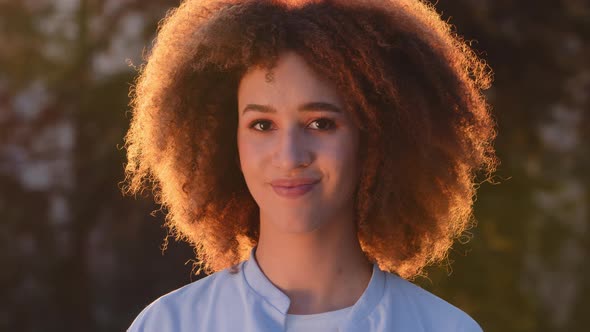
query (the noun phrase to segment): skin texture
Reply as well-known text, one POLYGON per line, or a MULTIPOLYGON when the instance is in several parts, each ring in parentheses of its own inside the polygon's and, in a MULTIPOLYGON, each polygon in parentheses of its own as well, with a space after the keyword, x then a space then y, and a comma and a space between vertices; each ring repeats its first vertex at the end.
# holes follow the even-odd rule
POLYGON ((132 120, 125 141, 127 159, 124 192, 131 195, 153 192, 156 203, 161 204, 171 235, 194 245, 197 264, 195 271, 209 273, 229 268, 248 258, 251 249, 264 239, 265 227, 276 228, 275 234, 306 234, 332 223, 347 224, 337 211, 348 204, 332 194, 343 185, 336 176, 342 172, 325 151, 331 134, 322 136, 307 127, 298 127, 293 105, 275 105, 278 112, 293 112, 274 124, 277 130, 262 139, 276 148, 257 159, 240 160, 238 150, 238 89, 244 77, 257 68, 270 69, 274 76, 282 54, 288 51, 296 52, 318 76, 333 84, 345 109, 359 130, 358 159, 361 163, 352 205, 356 234, 364 255, 381 269, 411 279, 421 274, 426 265, 444 262, 455 239, 470 235, 464 232, 474 225, 472 207, 477 187, 483 183, 475 175, 491 177, 498 163, 492 143, 496 135, 495 123, 482 93, 489 86, 492 77, 489 68, 436 12, 432 6, 417 0, 185 0, 161 21, 156 42, 150 50, 131 93, 132 120), (262 182, 270 180, 259 175, 264 169, 266 177, 323 176, 323 183, 313 195, 322 202, 321 208, 296 208, 270 194, 262 182), (245 178, 240 165, 253 177, 245 178), (314 144, 302 144, 313 138, 314 144), (309 166, 296 168, 297 163, 309 166))
POLYGON ((239 119, 237 140, 242 172, 249 190, 259 207, 262 227, 269 223, 278 231, 290 233, 310 232, 322 227, 338 216, 347 215, 346 219, 352 223, 353 211, 352 207, 353 195, 358 179, 358 130, 349 115, 345 113, 342 100, 332 83, 322 82, 302 58, 291 52, 284 54, 273 71, 274 81, 266 81, 266 69, 254 69, 242 78, 238 92, 239 119), (312 178, 320 181, 310 192, 296 199, 286 198, 277 195, 270 186, 269 181, 284 178, 312 178), (343 111, 338 113, 320 109, 299 110, 300 106, 312 102, 325 102, 336 106, 343 111), (250 104, 266 105, 276 109, 273 114, 246 107, 250 104))
POLYGON ((297 53, 287 52, 282 54, 272 72, 272 81, 267 80, 267 69, 256 68, 248 72, 241 80, 238 91, 238 112, 239 120, 237 138, 241 169, 249 190, 260 209, 260 237, 255 258, 269 279, 291 298, 290 314, 306 314, 336 310, 354 304, 368 284, 371 274, 371 265, 362 252, 356 234, 354 215, 354 193, 359 177, 358 147, 359 143, 359 130, 343 107, 344 103, 333 83, 320 79, 297 53), (311 178, 320 180, 312 190, 296 198, 279 196, 271 186, 270 181, 287 178, 311 178), (340 109, 339 113, 317 107, 300 109, 308 103, 329 103, 340 109), (265 112, 251 105, 262 105, 272 108, 273 112, 265 112))

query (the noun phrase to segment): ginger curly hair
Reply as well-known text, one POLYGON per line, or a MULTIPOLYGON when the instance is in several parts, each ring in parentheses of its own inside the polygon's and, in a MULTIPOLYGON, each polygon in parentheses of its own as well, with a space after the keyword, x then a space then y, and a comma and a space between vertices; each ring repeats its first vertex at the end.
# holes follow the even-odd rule
POLYGON ((433 6, 419 0, 375 0, 369 1, 323 0, 187 0, 169 12, 159 26, 156 39, 131 91, 132 120, 125 139, 128 161, 125 167, 124 194, 135 194, 151 188, 156 202, 167 209, 166 221, 170 234, 193 244, 200 271, 211 273, 234 265, 247 258, 251 248, 257 244, 259 232, 259 210, 247 188, 237 161, 237 86, 243 74, 253 66, 272 69, 283 50, 295 51, 319 74, 333 82, 345 98, 347 108, 361 132, 362 175, 354 198, 358 238, 365 255, 382 269, 409 279, 424 273, 425 266, 445 260, 452 243, 474 224, 472 206, 478 184, 474 180, 482 170, 487 182, 499 163, 492 144, 496 134, 495 123, 482 93, 491 83, 492 71, 436 12, 433 6))

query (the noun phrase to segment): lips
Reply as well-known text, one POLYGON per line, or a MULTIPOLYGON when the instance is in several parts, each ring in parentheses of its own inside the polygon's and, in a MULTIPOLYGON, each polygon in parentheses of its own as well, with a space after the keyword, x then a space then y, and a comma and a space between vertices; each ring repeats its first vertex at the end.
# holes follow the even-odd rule
POLYGON ((315 186, 320 180, 311 178, 301 178, 299 179, 280 179, 274 180, 270 183, 274 191, 280 196, 288 198, 293 198, 301 196, 312 190, 315 186))
POLYGON ((297 178, 295 179, 277 179, 270 182, 271 186, 286 187, 295 187, 297 186, 313 184, 319 182, 319 179, 311 178, 297 178))

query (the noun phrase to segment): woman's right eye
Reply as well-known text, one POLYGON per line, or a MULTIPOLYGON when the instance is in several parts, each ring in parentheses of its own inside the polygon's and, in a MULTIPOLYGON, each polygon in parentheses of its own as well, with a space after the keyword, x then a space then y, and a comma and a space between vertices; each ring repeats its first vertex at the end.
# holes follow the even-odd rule
POLYGON ((266 131, 270 130, 271 126, 271 122, 267 120, 256 120, 249 125, 249 128, 253 129, 257 131, 266 131))

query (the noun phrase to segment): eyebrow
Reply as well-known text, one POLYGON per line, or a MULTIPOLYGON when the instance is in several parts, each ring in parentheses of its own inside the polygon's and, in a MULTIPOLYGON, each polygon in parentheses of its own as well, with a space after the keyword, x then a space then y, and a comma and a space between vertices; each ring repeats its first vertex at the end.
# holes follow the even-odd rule
MULTIPOLYGON (((301 105, 298 109, 301 113, 302 112, 325 111, 337 113, 342 113, 342 110, 337 106, 333 104, 326 102, 310 102, 301 105)), ((277 112, 275 108, 269 105, 249 104, 243 108, 242 115, 249 111, 257 111, 265 113, 275 113, 277 112)))

